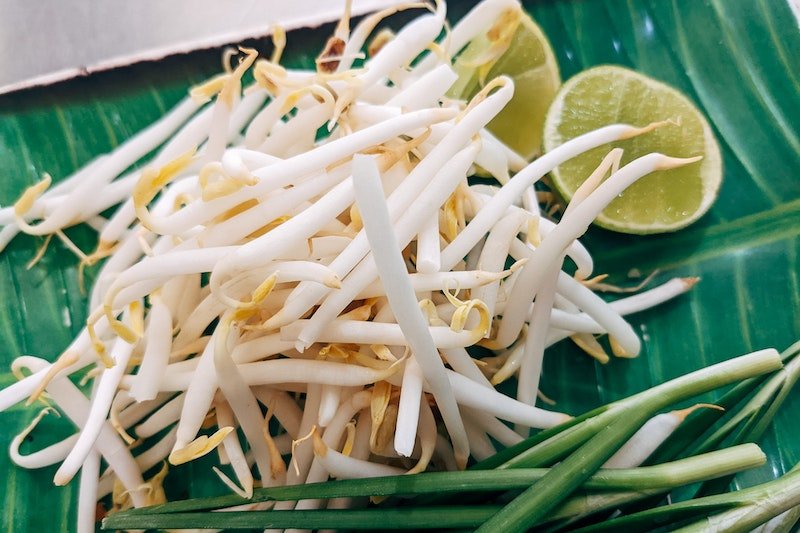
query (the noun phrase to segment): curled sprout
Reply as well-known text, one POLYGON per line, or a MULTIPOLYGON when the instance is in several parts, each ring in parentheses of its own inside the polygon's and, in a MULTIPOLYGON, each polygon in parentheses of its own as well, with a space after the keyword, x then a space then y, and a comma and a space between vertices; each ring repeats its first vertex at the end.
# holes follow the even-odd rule
POLYGON ((141 176, 133 190, 133 201, 136 214, 144 227, 152 231, 151 217, 147 206, 164 187, 177 177, 177 175, 191 164, 197 149, 193 147, 159 169, 148 168, 143 171, 141 176))

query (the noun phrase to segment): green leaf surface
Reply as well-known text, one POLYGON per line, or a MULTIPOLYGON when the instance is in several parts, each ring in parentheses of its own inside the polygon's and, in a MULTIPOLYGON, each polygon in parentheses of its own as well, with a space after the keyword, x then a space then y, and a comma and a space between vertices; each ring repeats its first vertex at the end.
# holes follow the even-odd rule
MULTIPOLYGON (((643 353, 637 360, 614 360, 602 367, 565 342, 549 350, 542 385, 544 393, 557 401, 557 408, 578 413, 700 367, 754 349, 772 346, 783 349, 800 336, 800 103, 800 30, 787 2, 779 0, 552 0, 524 3, 553 44, 564 79, 589 66, 608 63, 630 66, 680 89, 708 115, 723 149, 725 177, 718 203, 696 225, 676 234, 636 237, 592 229, 584 240, 596 259, 598 269, 622 284, 632 268, 645 273, 660 268, 657 282, 676 276, 699 276, 703 279, 687 296, 630 318, 645 340, 643 353)), ((219 51, 206 51, 78 79, 51 87, 0 97, 0 205, 9 205, 46 171, 58 179, 110 149, 163 114, 183 96, 187 88, 219 70, 219 51)), ((55 240, 41 262, 29 271, 24 268, 42 241, 20 236, 0 257, 0 387, 14 382, 8 364, 18 354, 33 354, 53 360, 79 329, 86 316, 86 301, 79 288, 76 258, 55 240)), ((13 467, 5 452, 13 436, 33 418, 37 409, 18 406, 1 415, 0 470, 6 478, 0 486, 0 532, 74 531, 76 482, 62 489, 51 486, 54 467, 32 472, 13 467)), ((800 457, 800 444, 794 430, 800 411, 800 394, 792 393, 762 442, 770 463, 738 479, 746 486, 790 469, 800 457)), ((179 498, 223 493, 223 487, 209 472, 213 457, 174 469, 167 486, 179 498)), ((290 33, 286 60, 291 66, 310 65, 332 28, 327 27, 290 33)), ((37 449, 68 433, 68 424, 48 416, 22 451, 37 449)), ((84 227, 66 232, 84 251, 94 249, 95 234, 84 227)), ((451 19, 465 13, 470 4, 450 2, 451 19)))

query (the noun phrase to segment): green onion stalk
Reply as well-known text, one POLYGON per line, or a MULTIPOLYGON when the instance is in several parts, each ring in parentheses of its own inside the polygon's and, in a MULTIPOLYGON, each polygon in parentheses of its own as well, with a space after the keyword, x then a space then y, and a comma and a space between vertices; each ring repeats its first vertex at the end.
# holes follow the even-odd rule
POLYGON ((797 466, 782 477, 756 486, 724 494, 704 497, 655 508, 579 529, 581 533, 624 530, 628 533, 647 532, 663 526, 684 533, 698 533, 708 531, 714 531, 718 533, 747 533, 783 514, 792 511, 779 525, 786 526, 788 521, 797 516, 796 507, 800 505, 800 470, 797 466))
MULTIPOLYGON (((254 490, 252 498, 230 495, 172 502, 150 507, 131 509, 125 512, 130 515, 181 512, 215 509, 260 502, 326 498, 402 495, 406 494, 457 493, 468 490, 492 492, 527 488, 547 474, 548 468, 533 468, 492 472, 480 471, 431 472, 408 476, 390 476, 360 479, 340 480, 302 485, 262 488, 254 490)), ((625 469, 610 469, 600 470, 584 482, 584 489, 603 490, 635 489, 646 490, 671 488, 763 465, 767 459, 758 446, 749 444, 712 452, 660 465, 625 469)))
MULTIPOLYGON (((182 527, 205 528, 215 527, 216 518, 203 525, 196 525, 210 511, 263 502, 323 498, 374 496, 470 491, 503 491, 527 488, 547 475, 549 469, 517 469, 497 472, 480 471, 424 473, 412 476, 397 476, 256 489, 251 500, 234 495, 188 500, 119 512, 106 518, 103 525, 107 529, 170 528, 181 520, 182 527)), ((763 465, 767 458, 757 445, 748 444, 655 466, 626 469, 602 469, 586 480, 583 486, 585 490, 621 491, 623 495, 633 491, 651 492, 675 487, 733 473, 763 465)), ((320 520, 319 515, 296 515, 297 511, 228 511, 221 516, 236 517, 227 528, 240 524, 244 527, 295 527, 301 519, 320 520)), ((424 527, 417 522, 401 519, 395 524, 396 509, 377 508, 353 513, 333 513, 324 517, 333 521, 327 527, 348 527, 353 517, 359 517, 375 527, 406 529, 424 527)), ((485 512, 467 515, 475 522, 464 523, 462 517, 447 527, 477 526, 490 516, 487 510, 499 512, 500 506, 480 506, 485 512)), ((458 506, 439 506, 427 508, 440 513, 453 511, 458 506)), ((581 507, 564 510, 566 517, 581 511, 581 507)), ((593 505, 591 496, 587 496, 586 503, 593 505)), ((301 527, 311 527, 308 522, 301 527)))
POLYGON ((660 465, 629 469, 598 471, 604 462, 652 415, 670 405, 723 386, 781 369, 781 357, 773 350, 764 350, 708 367, 599 409, 536 436, 493 471, 482 469, 460 472, 435 473, 356 480, 345 480, 299 486, 258 489, 249 501, 235 495, 191 500, 117 513, 106 518, 103 525, 105 529, 184 528, 216 528, 223 521, 226 528, 302 527, 351 528, 419 529, 434 524, 438 528, 482 527, 486 531, 498 524, 502 531, 521 531, 533 524, 581 515, 603 506, 612 508, 630 500, 632 494, 640 498, 679 486, 734 473, 764 463, 763 453, 755 446, 736 447, 660 465), (492 505, 474 506, 411 506, 357 510, 293 511, 228 511, 224 513, 211 513, 207 511, 262 501, 363 496, 413 495, 452 492, 502 492, 523 489, 523 493, 504 508, 492 505), (565 498, 579 488, 589 491, 608 491, 576 497, 564 502, 565 498), (560 461, 553 468, 540 468, 560 461))
MULTIPOLYGON (((770 423, 800 375, 800 358, 795 357, 800 351, 799 341, 780 354, 785 366, 771 373, 742 380, 714 403, 723 409, 715 410, 695 410, 651 456, 645 464, 658 464, 681 457, 689 456, 725 446, 733 446, 747 442, 757 442, 770 423), (708 428, 727 416, 728 421, 719 429, 709 432, 708 428), (743 400, 749 397, 749 401, 739 407, 743 400), (704 439, 700 440, 705 433, 712 433, 704 439), (749 426, 742 422, 750 422, 749 426)), ((661 502, 668 490, 649 490, 585 495, 567 499, 549 519, 573 517, 571 522, 594 513, 627 506, 637 510, 653 507, 661 502)), ((538 450, 519 454, 505 463, 501 468, 549 460, 547 449, 557 449, 559 440, 554 439, 546 445, 540 445, 538 450)), ((726 491, 734 477, 730 475, 718 476, 703 483, 696 495, 707 495, 726 491)), ((526 451, 542 443, 540 441, 531 446, 525 441, 518 446, 526 451)), ((568 444, 575 438, 567 435, 570 428, 565 428, 563 437, 568 444)), ((609 405, 594 412, 606 412, 609 405)), ((588 427, 595 428, 599 427, 596 421, 588 427)), ((781 520, 787 522, 792 518, 788 515, 781 520)))
POLYGON ((546 518, 548 514, 577 489, 596 471, 650 418, 668 406, 724 386, 780 369, 783 361, 777 351, 770 349, 753 353, 707 367, 614 403, 602 413, 566 430, 522 453, 508 463, 520 466, 532 466, 543 460, 556 460, 560 458, 554 441, 566 442, 566 448, 570 449, 570 454, 554 467, 538 482, 518 496, 477 530, 483 532, 501 531, 508 532, 522 532, 546 518))

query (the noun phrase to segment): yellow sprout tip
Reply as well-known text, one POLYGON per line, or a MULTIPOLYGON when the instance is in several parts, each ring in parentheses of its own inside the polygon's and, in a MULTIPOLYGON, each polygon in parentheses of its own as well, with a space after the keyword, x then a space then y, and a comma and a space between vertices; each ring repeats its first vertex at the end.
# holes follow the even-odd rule
POLYGON ((642 127, 632 127, 620 135, 619 140, 625 140, 640 135, 648 133, 657 129, 668 125, 673 126, 679 126, 680 122, 673 119, 669 119, 665 120, 653 122, 642 127))
POLYGON ((685 278, 681 278, 681 280, 687 289, 690 289, 695 286, 695 285, 701 281, 701 277, 683 277, 685 278))
POLYGON ((315 431, 313 434, 313 446, 314 454, 320 457, 325 457, 328 452, 328 448, 318 433, 315 431))
POLYGON ((52 183, 52 179, 50 175, 45 173, 43 179, 26 189, 14 205, 14 212, 16 216, 21 216, 28 212, 32 207, 37 198, 46 191, 52 183))
POLYGON ((220 429, 209 437, 204 435, 199 437, 184 447, 177 450, 173 450, 169 456, 169 462, 174 465, 180 465, 203 456, 209 453, 214 449, 233 431, 232 427, 227 426, 220 429))

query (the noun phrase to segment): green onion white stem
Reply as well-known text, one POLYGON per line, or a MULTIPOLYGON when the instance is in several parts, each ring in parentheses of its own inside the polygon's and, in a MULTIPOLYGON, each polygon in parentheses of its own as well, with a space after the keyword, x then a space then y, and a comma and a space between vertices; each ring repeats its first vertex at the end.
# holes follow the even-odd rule
POLYGON ((695 408, 690 408, 656 415, 645 423, 638 431, 610 457, 602 467, 606 468, 628 468, 638 466, 644 463, 648 458, 669 436, 695 408))

